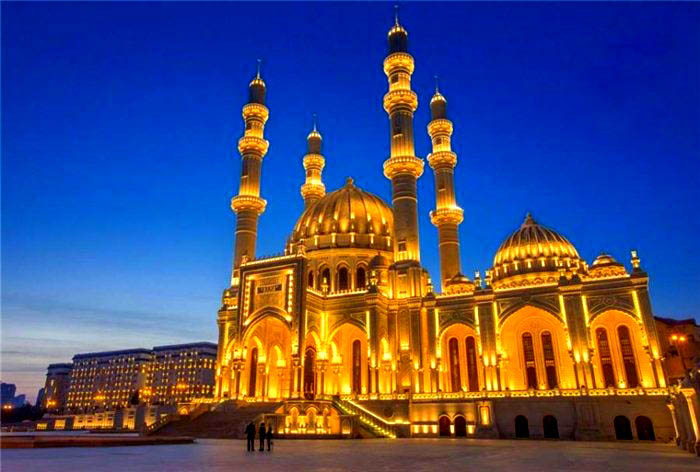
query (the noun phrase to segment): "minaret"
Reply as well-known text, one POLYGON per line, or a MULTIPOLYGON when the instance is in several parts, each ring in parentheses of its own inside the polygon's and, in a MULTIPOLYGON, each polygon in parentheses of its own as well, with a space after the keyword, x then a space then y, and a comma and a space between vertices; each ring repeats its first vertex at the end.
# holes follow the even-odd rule
POLYGON ((321 153, 322 137, 317 128, 316 119, 316 115, 314 114, 313 128, 307 138, 307 153, 303 159, 303 163, 306 174, 306 178, 305 182, 301 187, 301 194, 304 199, 306 209, 325 195, 325 187, 322 181, 322 171, 325 165, 325 161, 324 157, 321 153))
POLYGON ((264 127, 269 115, 269 111, 265 105, 266 91, 266 86, 260 75, 260 60, 258 66, 256 75, 249 85, 249 99, 247 104, 243 106, 242 113, 245 124, 244 136, 238 140, 238 149, 242 157, 242 167, 239 194, 231 200, 231 207, 237 216, 236 235, 234 257, 234 273, 232 277, 232 285, 236 284, 237 277, 236 273, 244 257, 252 259, 255 253, 258 217, 265 211, 266 201, 260 197, 261 162, 267 152, 269 144, 264 138, 264 127))
POLYGON ((423 160, 415 156, 413 134, 413 114, 418 104, 417 96, 411 89, 411 76, 414 70, 414 59, 407 51, 407 31, 399 24, 397 12, 394 26, 389 30, 388 37, 389 53, 383 64, 384 71, 388 78, 389 90, 383 101, 384 108, 389 115, 390 125, 391 153, 390 158, 384 162, 384 175, 392 181, 392 202, 394 214, 394 234, 395 262, 410 261, 419 266, 420 256, 417 209, 417 179, 422 175, 424 166, 423 160))
POLYGON ((456 203, 454 185, 454 170, 457 160, 456 154, 451 150, 451 136, 453 132, 452 122, 447 119, 446 107, 447 103, 445 98, 439 91, 436 76, 436 86, 435 93, 430 101, 431 121, 428 125, 428 130, 432 143, 432 152, 428 157, 429 166, 434 170, 436 195, 436 209, 430 213, 431 221, 438 229, 442 292, 447 292, 446 284, 456 275, 460 273, 459 238, 458 227, 463 220, 463 211, 456 203))

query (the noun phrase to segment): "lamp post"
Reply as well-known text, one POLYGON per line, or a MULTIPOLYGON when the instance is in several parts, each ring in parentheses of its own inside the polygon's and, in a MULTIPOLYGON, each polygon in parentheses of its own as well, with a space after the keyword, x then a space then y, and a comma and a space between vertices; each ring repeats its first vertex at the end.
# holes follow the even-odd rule
POLYGON ((687 342, 687 337, 682 334, 672 334, 670 337, 671 344, 676 348, 681 359, 682 366, 684 374, 687 373, 688 369, 686 366, 684 356, 684 349, 683 349, 687 342))

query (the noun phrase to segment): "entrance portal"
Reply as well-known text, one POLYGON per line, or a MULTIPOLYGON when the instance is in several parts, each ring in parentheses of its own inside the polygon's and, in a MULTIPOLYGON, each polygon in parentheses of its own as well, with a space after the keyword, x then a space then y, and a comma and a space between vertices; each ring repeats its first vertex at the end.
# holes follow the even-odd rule
POLYGON ((454 421, 454 429, 456 437, 467 437, 466 419, 462 416, 457 416, 454 421))
POLYGON ((549 439, 559 439, 558 423, 555 417, 551 415, 546 415, 543 419, 543 428, 544 438, 549 439))
POLYGON ((638 440, 642 440, 655 441, 655 435, 653 426, 652 422, 648 417, 644 416, 640 416, 635 419, 635 424, 637 431, 637 436, 638 440))
POLYGON ((632 440, 633 438, 630 421, 627 417, 621 415, 614 418, 614 422, 615 434, 617 440, 632 440))
POLYGON ((439 419, 439 433, 440 437, 447 437, 451 436, 450 427, 450 421, 449 417, 445 416, 441 416, 439 419))
POLYGON ((313 399, 316 393, 315 370, 315 358, 316 352, 313 347, 308 347, 305 352, 304 367, 304 378, 303 382, 304 388, 304 398, 309 399, 313 399))
POLYGON ((522 415, 518 415, 515 419, 515 434, 516 438, 529 438, 529 428, 528 419, 522 415))

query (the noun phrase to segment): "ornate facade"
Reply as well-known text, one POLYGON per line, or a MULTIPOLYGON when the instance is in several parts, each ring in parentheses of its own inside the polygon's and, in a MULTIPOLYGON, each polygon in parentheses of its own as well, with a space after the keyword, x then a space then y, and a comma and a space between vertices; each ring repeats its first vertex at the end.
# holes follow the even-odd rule
POLYGON ((302 161, 307 177, 300 190, 306 203, 281 256, 254 259, 257 219, 267 204, 259 195, 262 161, 269 145, 262 135, 269 112, 265 104, 266 85, 259 72, 250 84, 250 100, 243 108, 245 131, 238 145, 243 160, 240 191, 230 204, 238 216, 233 274, 218 315, 219 337, 216 390, 218 400, 280 401, 278 432, 338 432, 335 423, 321 418, 356 414, 389 435, 550 436, 612 438, 627 427, 638 439, 648 438, 648 420, 656 429, 656 438, 675 435, 666 402, 668 391, 648 290, 648 278, 633 250, 630 270, 605 253, 589 264, 580 257, 574 245, 561 234, 539 223, 530 214, 496 251, 491 269, 470 279, 460 269, 458 226, 465 216, 456 199, 454 171, 458 158, 450 143, 454 125, 448 117, 446 97, 437 89, 430 101, 431 120, 427 130, 433 146, 427 160, 435 179, 435 210, 429 215, 439 234, 440 284, 436 288, 421 263, 416 182, 424 171, 424 160, 415 155, 413 116, 419 101, 410 84, 415 61, 408 51, 408 33, 397 21, 388 33, 388 53, 382 66, 389 85, 382 103, 389 117, 390 155, 383 163, 383 173, 392 185, 391 205, 348 180, 342 188, 328 193, 322 181, 322 136, 315 125, 308 137, 307 152, 302 161))

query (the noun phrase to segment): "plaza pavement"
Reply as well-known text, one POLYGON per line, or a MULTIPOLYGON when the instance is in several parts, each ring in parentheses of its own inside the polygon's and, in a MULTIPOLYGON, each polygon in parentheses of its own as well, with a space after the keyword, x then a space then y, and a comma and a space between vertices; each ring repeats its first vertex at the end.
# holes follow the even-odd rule
POLYGON ((346 470, 369 471, 495 471, 499 472, 530 471, 610 471, 651 472, 700 471, 700 459, 669 444, 509 440, 423 439, 373 440, 353 440, 277 441, 272 453, 246 453, 244 440, 198 440, 197 444, 155 446, 3 450, 1 459, 2 472, 65 471, 124 472, 221 471, 267 472, 286 471, 341 471, 346 470))

